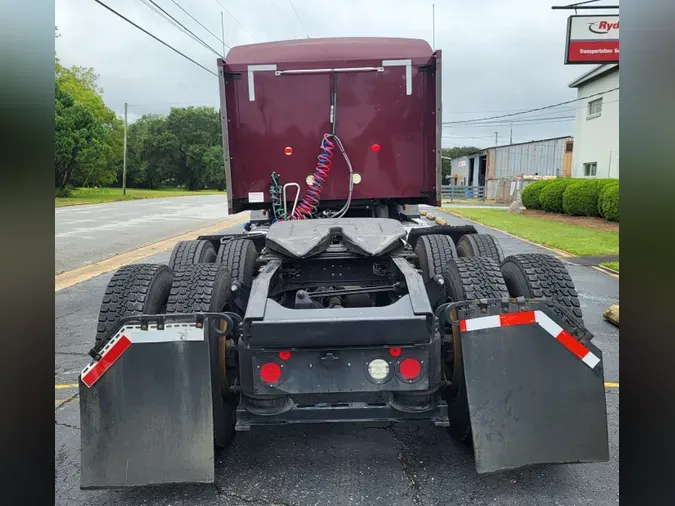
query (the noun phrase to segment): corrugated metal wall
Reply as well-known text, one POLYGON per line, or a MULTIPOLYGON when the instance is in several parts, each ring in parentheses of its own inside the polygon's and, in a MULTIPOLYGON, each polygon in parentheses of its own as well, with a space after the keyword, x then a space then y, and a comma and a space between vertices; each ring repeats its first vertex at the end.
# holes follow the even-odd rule
POLYGON ((462 156, 464 157, 455 158, 451 160, 451 175, 458 175, 458 184, 463 183, 468 173, 469 161, 469 156, 462 156))
POLYGON ((494 154, 488 157, 488 179, 494 179, 507 178, 523 174, 527 175, 554 176, 563 177, 563 172, 566 146, 568 141, 572 141, 573 137, 564 137, 564 138, 536 141, 529 143, 494 147, 488 149, 494 154))

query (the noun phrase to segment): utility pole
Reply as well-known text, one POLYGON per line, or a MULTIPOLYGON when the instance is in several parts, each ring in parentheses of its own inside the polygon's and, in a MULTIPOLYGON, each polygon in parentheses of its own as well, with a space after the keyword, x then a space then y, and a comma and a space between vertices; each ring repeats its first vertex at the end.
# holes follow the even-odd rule
POLYGON ((435 4, 432 4, 432 47, 434 51, 435 49, 435 4))
POLYGON ((495 146, 499 145, 498 144, 498 132, 495 132, 495 146))
POLYGON ((512 145, 513 143, 513 135, 512 137, 513 130, 513 126, 511 122, 510 129, 510 140, 509 144, 512 145))
POLYGON ((126 195, 126 172, 127 150, 127 113, 128 105, 125 101, 124 110, 124 135, 123 158, 123 168, 122 191, 122 195, 126 195))
POLYGON ((225 45, 224 38, 225 40, 224 33, 224 15, 222 10, 221 13, 221 34, 222 42, 223 46, 222 49, 223 59, 225 56, 225 45))

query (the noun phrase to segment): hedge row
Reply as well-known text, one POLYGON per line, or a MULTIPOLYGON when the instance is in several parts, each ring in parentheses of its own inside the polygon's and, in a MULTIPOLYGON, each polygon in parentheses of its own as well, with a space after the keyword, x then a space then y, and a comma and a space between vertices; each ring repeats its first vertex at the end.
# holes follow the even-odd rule
POLYGON ((600 216, 612 221, 619 222, 619 179, 583 179, 561 178, 535 182, 530 184, 524 189, 522 197, 523 205, 529 209, 542 209, 548 212, 563 213, 573 216, 600 216))

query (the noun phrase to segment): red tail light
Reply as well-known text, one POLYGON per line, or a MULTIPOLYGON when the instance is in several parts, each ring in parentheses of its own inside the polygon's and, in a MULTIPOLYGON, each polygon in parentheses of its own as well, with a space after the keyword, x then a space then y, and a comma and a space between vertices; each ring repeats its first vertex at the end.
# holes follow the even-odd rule
POLYGON ((396 347, 389 349, 389 354, 393 357, 397 357, 401 355, 403 349, 396 347))
POLYGON ((260 376, 263 382, 270 384, 273 384, 279 381, 282 372, 279 364, 273 362, 269 362, 262 365, 260 369, 260 376))
POLYGON ((399 369, 400 373, 403 378, 407 380, 413 380, 420 376, 421 370, 421 366, 420 362, 416 359, 412 358, 407 358, 400 362, 399 369))
POLYGON ((280 351, 279 354, 278 353, 280 359, 285 361, 291 358, 291 352, 289 351, 280 351))

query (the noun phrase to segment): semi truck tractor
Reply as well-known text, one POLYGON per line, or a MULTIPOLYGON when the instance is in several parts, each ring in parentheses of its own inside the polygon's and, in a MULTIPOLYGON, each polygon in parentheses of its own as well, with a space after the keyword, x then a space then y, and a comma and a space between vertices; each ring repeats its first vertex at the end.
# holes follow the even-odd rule
POLYGON ((249 213, 248 221, 239 232, 206 236, 176 244, 168 264, 131 264, 118 269, 105 289, 90 359, 79 378, 81 421, 81 488, 112 488, 174 483, 213 483, 215 454, 225 450, 235 431, 258 431, 262 446, 267 426, 314 423, 427 422, 430 430, 447 430, 447 443, 472 445, 479 474, 541 464, 608 461, 608 442, 602 355, 585 326, 577 292, 565 265, 556 257, 534 253, 505 256, 497 239, 470 226, 434 226, 420 216, 420 208, 441 205, 442 56, 422 40, 398 38, 326 38, 263 43, 234 47, 224 59, 217 60, 227 204, 231 213, 249 213))

